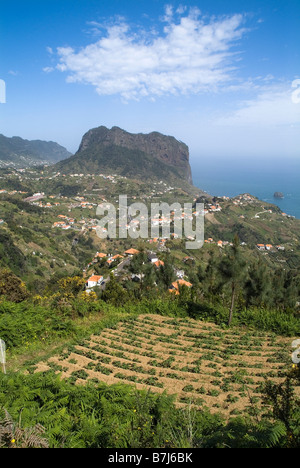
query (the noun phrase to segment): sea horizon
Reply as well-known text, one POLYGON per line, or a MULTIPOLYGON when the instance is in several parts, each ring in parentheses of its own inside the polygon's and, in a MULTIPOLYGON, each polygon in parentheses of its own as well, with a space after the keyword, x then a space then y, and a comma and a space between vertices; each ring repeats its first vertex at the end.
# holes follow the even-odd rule
POLYGON ((285 213, 300 220, 300 186, 299 182, 300 168, 300 161, 293 160, 287 163, 283 161, 282 165, 275 161, 272 165, 269 161, 257 161, 252 164, 247 164, 240 165, 235 161, 226 162, 224 161, 213 164, 208 161, 200 164, 195 161, 191 163, 192 168, 193 182, 195 186, 213 196, 227 196, 231 198, 244 193, 248 193, 263 201, 277 206, 285 213), (284 198, 278 198, 274 197, 274 192, 281 192, 284 198))

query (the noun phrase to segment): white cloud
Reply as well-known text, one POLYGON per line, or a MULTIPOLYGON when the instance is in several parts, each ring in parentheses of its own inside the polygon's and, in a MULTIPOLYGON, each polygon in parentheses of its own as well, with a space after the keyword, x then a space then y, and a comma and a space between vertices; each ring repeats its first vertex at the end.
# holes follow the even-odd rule
POLYGON ((237 53, 232 49, 245 32, 243 25, 244 19, 242 15, 235 15, 207 20, 202 19, 198 9, 192 9, 184 15, 185 10, 183 6, 175 12, 171 6, 166 6, 164 19, 165 25, 162 33, 158 35, 151 32, 146 36, 144 31, 133 32, 123 20, 107 27, 99 40, 77 51, 70 47, 61 47, 57 49, 59 60, 57 69, 68 74, 67 81, 93 85, 100 95, 120 94, 124 99, 139 99, 146 96, 150 98, 167 94, 193 94, 217 89, 230 81, 238 59, 237 53))
POLYGON ((295 126, 300 125, 300 103, 296 103, 294 98, 292 83, 281 83, 268 85, 260 88, 256 96, 251 99, 245 100, 239 104, 239 108, 232 112, 215 120, 214 124, 223 126, 270 127, 295 126))
POLYGON ((43 70, 45 73, 50 73, 54 71, 56 69, 52 67, 44 67, 43 70))

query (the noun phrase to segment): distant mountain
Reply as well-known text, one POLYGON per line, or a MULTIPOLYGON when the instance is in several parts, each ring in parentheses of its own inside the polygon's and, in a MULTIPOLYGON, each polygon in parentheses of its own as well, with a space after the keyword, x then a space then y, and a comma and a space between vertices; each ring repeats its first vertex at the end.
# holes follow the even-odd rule
POLYGON ((49 142, 38 140, 31 141, 23 139, 19 137, 14 137, 10 138, 0 134, 0 167, 9 167, 22 168, 47 164, 52 164, 70 157, 72 155, 65 148, 54 142, 49 142))
POLYGON ((149 134, 131 134, 117 127, 111 129, 101 126, 87 132, 83 137, 79 148, 76 154, 56 165, 57 169, 66 173, 113 173, 132 178, 148 180, 180 181, 185 183, 192 184, 191 168, 189 162, 189 150, 187 145, 170 136, 166 136, 155 131, 149 134))

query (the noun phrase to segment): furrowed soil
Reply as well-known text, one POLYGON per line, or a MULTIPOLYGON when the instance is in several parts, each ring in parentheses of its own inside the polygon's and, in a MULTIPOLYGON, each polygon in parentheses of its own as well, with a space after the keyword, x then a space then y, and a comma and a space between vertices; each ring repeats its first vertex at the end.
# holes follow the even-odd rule
POLYGON ((173 318, 156 315, 141 315, 133 320, 121 322, 115 327, 106 329, 75 346, 69 347, 60 354, 53 356, 46 361, 42 361, 35 367, 35 372, 43 372, 53 370, 76 384, 83 384, 91 380, 108 384, 123 383, 134 385, 138 389, 150 389, 154 392, 165 392, 175 395, 177 406, 191 404, 201 408, 207 407, 213 412, 218 411, 226 415, 251 413, 254 407, 259 407, 261 400, 260 386, 267 380, 278 383, 283 380, 284 373, 291 368, 291 338, 286 338, 258 331, 239 328, 225 329, 213 324, 189 319, 173 318))

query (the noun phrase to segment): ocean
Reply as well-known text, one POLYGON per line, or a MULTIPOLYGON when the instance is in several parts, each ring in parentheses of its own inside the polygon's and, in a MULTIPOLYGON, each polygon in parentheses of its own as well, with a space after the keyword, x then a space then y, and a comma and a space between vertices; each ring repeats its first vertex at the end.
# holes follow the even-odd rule
POLYGON ((298 160, 288 160, 282 157, 282 161, 262 160, 250 161, 242 163, 238 161, 215 161, 210 158, 201 164, 195 159, 191 161, 193 180, 195 186, 214 196, 226 196, 233 197, 243 193, 249 193, 264 201, 277 205, 282 211, 299 219, 300 219, 300 156, 298 160), (274 192, 282 192, 284 196, 282 199, 274 198, 274 192))

